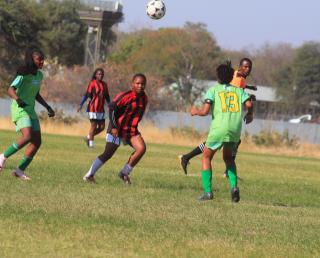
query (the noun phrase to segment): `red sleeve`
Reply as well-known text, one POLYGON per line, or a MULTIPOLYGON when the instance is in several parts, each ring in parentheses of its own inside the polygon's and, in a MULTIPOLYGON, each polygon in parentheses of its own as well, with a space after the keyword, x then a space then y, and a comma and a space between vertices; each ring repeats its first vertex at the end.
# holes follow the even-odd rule
POLYGON ((115 106, 119 108, 120 107, 126 106, 130 101, 131 96, 130 92, 125 92, 118 94, 112 101, 112 102, 115 106))

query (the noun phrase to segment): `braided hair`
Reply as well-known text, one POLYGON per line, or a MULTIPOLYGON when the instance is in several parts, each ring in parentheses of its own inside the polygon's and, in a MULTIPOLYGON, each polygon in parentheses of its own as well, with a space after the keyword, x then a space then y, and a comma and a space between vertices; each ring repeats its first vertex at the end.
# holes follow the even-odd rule
POLYGON ((231 66, 231 64, 222 64, 217 67, 216 71, 219 83, 224 84, 228 84, 232 81, 234 73, 234 69, 231 66))
POLYGON ((34 64, 33 57, 35 55, 37 55, 41 57, 41 59, 44 59, 44 55, 42 51, 40 49, 34 48, 28 48, 25 53, 25 60, 24 58, 25 65, 18 68, 17 71, 17 75, 22 75, 24 76, 30 74, 36 75, 37 73, 38 67, 34 64))

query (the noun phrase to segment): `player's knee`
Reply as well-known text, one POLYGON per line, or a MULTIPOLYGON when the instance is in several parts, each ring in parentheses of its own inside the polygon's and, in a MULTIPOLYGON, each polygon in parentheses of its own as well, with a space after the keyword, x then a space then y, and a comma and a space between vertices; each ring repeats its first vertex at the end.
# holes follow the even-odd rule
POLYGON ((146 146, 144 145, 143 145, 139 147, 136 151, 139 156, 143 156, 145 154, 146 150, 146 146))

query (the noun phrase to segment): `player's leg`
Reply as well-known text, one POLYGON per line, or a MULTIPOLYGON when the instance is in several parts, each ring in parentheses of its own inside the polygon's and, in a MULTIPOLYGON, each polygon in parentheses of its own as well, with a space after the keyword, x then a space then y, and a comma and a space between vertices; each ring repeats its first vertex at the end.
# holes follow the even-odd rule
POLYGON ((10 145, 0 156, 0 171, 4 168, 6 160, 11 156, 13 155, 27 144, 28 144, 31 139, 32 135, 32 122, 30 118, 28 117, 23 117, 16 122, 16 130, 17 132, 21 131, 21 137, 15 142, 10 145))
POLYGON ((212 187, 212 167, 211 162, 214 155, 218 148, 213 149, 205 147, 203 152, 202 161, 202 184, 204 189, 204 193, 197 199, 201 201, 205 200, 209 200, 213 198, 212 187))
POLYGON ((179 156, 181 165, 183 170, 186 175, 187 173, 187 165, 189 164, 189 160, 198 155, 202 153, 204 149, 205 145, 205 142, 204 142, 200 144, 195 148, 189 152, 190 153, 184 154, 179 156))
POLYGON ((83 178, 83 180, 91 182, 95 182, 95 181, 94 177, 96 173, 104 163, 110 159, 114 154, 118 148, 120 144, 120 138, 118 137, 114 137, 110 134, 107 134, 106 139, 106 143, 104 152, 95 159, 92 164, 89 170, 83 178))
POLYGON ((135 136, 130 139, 130 144, 134 150, 134 151, 131 155, 128 161, 119 173, 119 176, 125 183, 130 184, 130 180, 129 175, 138 162, 139 162, 145 153, 146 151, 146 146, 143 138, 140 134, 135 136))
POLYGON ((35 126, 33 124, 33 129, 31 135, 31 139, 25 151, 24 156, 20 161, 20 162, 17 168, 13 171, 13 175, 20 178, 24 180, 30 180, 31 178, 25 175, 25 171, 32 161, 33 159, 40 147, 42 142, 41 137, 41 133, 39 123, 38 119, 37 122, 32 122, 39 124, 35 126), (34 128, 38 128, 35 131, 34 128))
POLYGON ((88 147, 91 148, 93 148, 94 144, 94 137, 97 125, 97 121, 94 119, 90 119, 90 127, 88 135, 85 139, 86 142, 88 147))
MULTIPOLYGON (((241 142, 241 140, 239 140, 239 141, 232 152, 232 157, 234 161, 235 161, 239 146, 240 146, 241 142)), ((224 177, 228 178, 228 174, 227 165, 225 162, 226 168, 226 169, 224 173, 224 177)))
POLYGON ((96 128, 94 134, 95 135, 97 135, 103 131, 104 131, 105 127, 105 120, 97 120, 96 124, 96 128))
POLYGON ((223 152, 223 158, 225 162, 226 163, 228 176, 231 189, 231 200, 234 202, 239 202, 240 198, 240 192, 237 183, 237 171, 235 161, 233 157, 233 153, 237 147, 238 143, 227 143, 224 145, 223 152))

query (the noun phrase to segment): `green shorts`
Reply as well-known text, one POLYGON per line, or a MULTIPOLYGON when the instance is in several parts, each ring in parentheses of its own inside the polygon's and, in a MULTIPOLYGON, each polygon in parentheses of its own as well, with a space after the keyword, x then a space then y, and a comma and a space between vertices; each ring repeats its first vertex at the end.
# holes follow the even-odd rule
POLYGON ((27 116, 19 118, 16 122, 15 120, 16 130, 16 132, 18 132, 23 128, 31 127, 33 131, 40 131, 40 123, 38 119, 31 119, 31 118, 27 116))
POLYGON ((238 142, 206 142, 205 146, 210 149, 213 150, 221 149, 223 147, 229 149, 233 151, 236 151, 238 146, 238 142))

